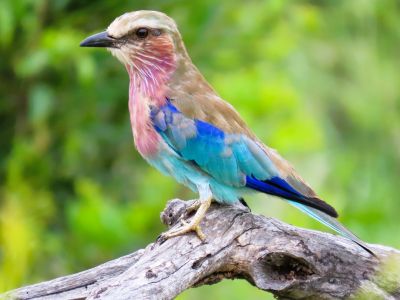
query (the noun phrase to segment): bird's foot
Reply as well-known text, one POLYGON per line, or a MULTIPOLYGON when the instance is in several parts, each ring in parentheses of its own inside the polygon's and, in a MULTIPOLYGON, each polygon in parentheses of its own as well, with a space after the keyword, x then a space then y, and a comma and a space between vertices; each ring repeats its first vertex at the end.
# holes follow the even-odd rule
POLYGON ((174 237, 182 235, 191 231, 197 232, 196 233, 200 240, 204 241, 205 240, 205 236, 200 227, 199 224, 195 224, 194 222, 188 222, 184 220, 181 220, 182 227, 177 228, 169 231, 161 235, 161 239, 165 240, 174 237))
POLYGON ((212 199, 211 197, 206 199, 199 199, 195 201, 186 209, 186 213, 191 212, 197 209, 196 213, 189 222, 185 220, 181 219, 181 226, 177 228, 169 230, 169 231, 162 234, 159 238, 159 240, 164 241, 170 238, 182 235, 191 231, 195 231, 200 240, 204 241, 206 237, 205 236, 200 227, 200 223, 204 217, 206 212, 211 204, 212 199))
POLYGON ((184 220, 188 218, 192 215, 193 212, 198 210, 202 203, 203 202, 199 199, 194 199, 196 200, 192 200, 190 204, 186 207, 185 212, 181 218, 181 223, 183 222, 188 223, 184 220))

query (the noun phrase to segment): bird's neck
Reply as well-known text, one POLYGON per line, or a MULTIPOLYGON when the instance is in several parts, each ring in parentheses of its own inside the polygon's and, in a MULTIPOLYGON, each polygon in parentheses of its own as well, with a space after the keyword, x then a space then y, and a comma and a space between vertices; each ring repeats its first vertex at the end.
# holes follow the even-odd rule
MULTIPOLYGON (((150 109, 150 101, 149 86, 144 87, 138 80, 140 80, 128 65, 127 67, 128 73, 130 78, 129 93, 129 109, 131 125, 135 146, 140 154, 145 158, 149 158, 157 154, 159 145, 160 138, 153 127, 151 126, 150 109)), ((158 97, 154 97, 154 99, 159 99, 158 97)), ((152 97, 155 95, 151 93, 152 97)))
POLYGON ((151 123, 150 110, 150 106, 160 107, 164 105, 169 97, 168 92, 170 90, 169 85, 170 79, 175 77, 174 75, 177 70, 181 71, 181 57, 167 52, 162 56, 157 53, 151 55, 147 53, 136 53, 130 62, 125 65, 129 76, 129 110, 132 130, 136 147, 141 154, 146 158, 153 156, 158 152, 160 138, 151 123))
POLYGON ((143 157, 147 159, 157 154, 159 150, 160 137, 151 124, 150 111, 150 106, 162 106, 165 102, 165 85, 170 75, 167 70, 151 63, 147 63, 139 58, 137 61, 125 66, 129 75, 129 108, 132 131, 136 148, 143 157))
POLYGON ((132 130, 136 147, 143 157, 149 158, 158 153, 160 142, 160 137, 157 133, 152 125, 150 111, 150 106, 159 107, 165 105, 167 99, 176 99, 180 98, 184 99, 191 96, 196 98, 196 94, 204 96, 203 92, 211 91, 212 89, 188 57, 178 57, 176 67, 170 69, 170 72, 162 71, 156 67, 153 69, 147 69, 146 74, 144 71, 140 72, 133 65, 126 65, 130 80, 129 91, 129 110, 132 130), (198 92, 193 91, 194 86, 198 92))
POLYGON ((130 81, 130 101, 135 102, 135 98, 140 96, 147 99, 148 104, 159 107, 164 105, 167 98, 175 99, 180 98, 183 102, 187 96, 194 96, 198 93, 203 95, 209 93, 215 93, 215 92, 192 62, 183 43, 179 42, 175 47, 175 51, 170 45, 152 52, 137 52, 131 57, 131 61, 125 65, 129 75, 130 81))
POLYGON ((134 100, 139 97, 145 98, 150 101, 155 105, 162 105, 165 101, 165 85, 171 75, 172 72, 169 72, 162 68, 157 67, 157 65, 147 67, 141 66, 140 68, 133 65, 126 65, 126 68, 129 75, 129 97, 130 101, 138 102, 134 100))

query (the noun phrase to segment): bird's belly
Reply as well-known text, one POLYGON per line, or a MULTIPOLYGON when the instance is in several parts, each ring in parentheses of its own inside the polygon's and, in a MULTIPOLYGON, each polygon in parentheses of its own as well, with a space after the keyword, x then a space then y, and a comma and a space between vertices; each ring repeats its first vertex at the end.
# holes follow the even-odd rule
POLYGON ((164 174, 173 177, 178 182, 188 187, 195 192, 198 193, 201 186, 209 186, 214 199, 219 203, 232 204, 236 202, 249 191, 245 188, 236 187, 227 185, 216 180, 206 173, 200 170, 192 163, 184 160, 176 153, 162 140, 159 144, 159 150, 156 155, 144 157, 153 166, 164 174))
POLYGON ((183 160, 162 140, 158 143, 158 150, 156 154, 149 156, 143 156, 150 164, 164 174, 173 177, 177 181, 182 184, 197 192, 197 187, 199 184, 207 182, 208 178, 204 173, 200 171, 195 169, 191 164, 183 160))

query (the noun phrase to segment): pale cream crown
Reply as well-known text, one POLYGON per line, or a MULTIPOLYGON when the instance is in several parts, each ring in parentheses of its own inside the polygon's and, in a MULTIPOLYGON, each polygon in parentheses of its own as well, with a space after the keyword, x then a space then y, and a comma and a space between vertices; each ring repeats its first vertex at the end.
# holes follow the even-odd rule
POLYGON ((111 36, 115 38, 119 38, 128 34, 134 30, 141 27, 161 29, 166 30, 172 32, 178 32, 177 26, 174 20, 165 14, 160 12, 154 11, 140 10, 142 11, 136 11, 124 14, 118 17, 111 23, 107 29, 107 33, 111 36))

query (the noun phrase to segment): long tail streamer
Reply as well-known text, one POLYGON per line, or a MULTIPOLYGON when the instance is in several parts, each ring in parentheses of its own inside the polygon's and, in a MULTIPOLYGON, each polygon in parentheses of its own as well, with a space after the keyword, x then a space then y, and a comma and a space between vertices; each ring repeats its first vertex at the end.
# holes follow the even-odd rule
POLYGON ((373 251, 369 249, 367 245, 350 231, 346 228, 338 221, 334 218, 318 210, 296 202, 289 200, 289 203, 318 221, 335 231, 344 237, 349 239, 357 244, 369 253, 374 256, 376 256, 373 251))

